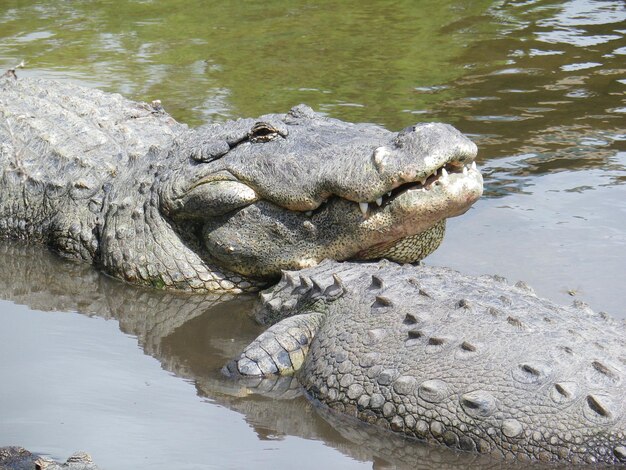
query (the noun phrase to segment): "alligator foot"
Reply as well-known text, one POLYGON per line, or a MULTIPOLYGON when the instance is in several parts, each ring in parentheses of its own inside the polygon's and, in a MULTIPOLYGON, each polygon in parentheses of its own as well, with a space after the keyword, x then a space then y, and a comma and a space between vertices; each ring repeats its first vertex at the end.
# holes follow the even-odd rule
POLYGON ((324 319, 324 314, 313 312, 290 317, 272 326, 246 347, 240 357, 225 367, 228 374, 239 374, 245 376, 265 376, 274 374, 291 375, 300 369, 308 352, 310 343, 319 329, 324 319))

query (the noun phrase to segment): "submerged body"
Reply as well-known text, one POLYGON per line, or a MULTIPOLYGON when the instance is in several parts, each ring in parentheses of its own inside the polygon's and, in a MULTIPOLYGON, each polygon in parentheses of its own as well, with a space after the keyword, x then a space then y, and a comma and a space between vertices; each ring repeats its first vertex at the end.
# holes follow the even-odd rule
POLYGON ((265 324, 278 322, 258 337, 226 371, 247 376, 294 373, 312 398, 333 409, 405 435, 463 450, 500 455, 506 458, 564 462, 626 464, 626 325, 603 314, 595 314, 582 302, 566 308, 537 297, 523 282, 511 287, 499 277, 468 277, 449 269, 424 266, 402 266, 392 263, 328 263, 296 273, 285 272, 280 283, 262 294, 256 317, 265 324))
POLYGON ((89 455, 83 452, 78 452, 69 457, 65 463, 60 463, 35 455, 23 448, 19 447, 0 447, 0 470, 95 470, 99 470, 89 455))
POLYGON ((279 276, 281 269, 302 269, 326 259, 373 259, 385 257, 400 261, 417 261, 436 249, 442 237, 446 218, 464 213, 482 194, 482 177, 473 164, 477 147, 451 126, 440 124, 420 124, 396 133, 371 124, 352 124, 321 116, 305 106, 294 107, 288 114, 275 114, 189 129, 166 114, 157 102, 150 105, 70 84, 5 76, 0 81, 0 236, 43 242, 67 257, 89 261, 109 274, 139 284, 198 291, 241 291, 256 289, 279 276))

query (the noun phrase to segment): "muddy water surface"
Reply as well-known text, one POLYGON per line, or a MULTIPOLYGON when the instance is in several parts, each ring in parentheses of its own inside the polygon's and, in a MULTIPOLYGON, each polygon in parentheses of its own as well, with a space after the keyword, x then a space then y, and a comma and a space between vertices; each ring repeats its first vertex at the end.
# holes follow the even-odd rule
MULTIPOLYGON (((485 176, 486 196, 463 216, 449 222, 447 239, 427 263, 454 267, 466 273, 500 273, 511 280, 524 279, 541 295, 561 303, 582 299, 594 308, 626 319, 626 8, 622 1, 494 1, 346 2, 278 2, 244 3, 186 1, 70 2, 0 2, 0 68, 9 68, 25 58, 29 66, 19 74, 69 80, 143 100, 161 99, 168 112, 191 125, 284 110, 300 102, 344 120, 375 122, 395 130, 423 120, 451 122, 480 145, 479 164, 485 176)), ((261 330, 247 316, 251 300, 173 295, 133 288, 99 275, 88 267, 63 261, 41 249, 7 242, 0 250, 0 445, 19 444, 61 460, 77 449, 87 449, 105 469, 303 468, 482 467, 486 462, 405 442, 323 416, 298 394, 294 383, 262 384, 266 397, 221 380, 218 368, 261 330)))

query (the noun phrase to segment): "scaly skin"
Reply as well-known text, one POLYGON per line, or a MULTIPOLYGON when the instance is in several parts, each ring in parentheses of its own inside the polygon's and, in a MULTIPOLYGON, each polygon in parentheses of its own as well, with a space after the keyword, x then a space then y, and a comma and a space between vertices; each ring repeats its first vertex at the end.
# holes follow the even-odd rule
POLYGON ((297 273, 285 272, 280 283, 262 294, 257 316, 265 324, 279 321, 248 346, 242 355, 225 369, 230 374, 251 376, 295 373, 313 400, 357 418, 421 440, 432 441, 458 449, 499 455, 506 458, 577 463, 626 464, 626 324, 593 312, 581 302, 565 308, 539 298, 523 282, 510 287, 502 278, 485 276, 473 278, 445 268, 404 265, 386 262, 361 264, 328 262, 297 273))
POLYGON ((281 269, 299 269, 317 264, 324 259, 368 259, 386 257, 400 261, 417 261, 436 249, 443 236, 445 219, 464 213, 482 194, 482 178, 473 164, 477 147, 452 127, 441 124, 422 124, 394 133, 373 125, 348 123, 323 117, 302 105, 289 112, 204 126, 191 130, 173 120, 158 104, 136 103, 115 95, 63 83, 7 77, 0 78, 0 236, 42 242, 65 256, 88 261, 109 274, 133 283, 194 291, 220 291, 237 292, 257 289, 280 276, 281 269))

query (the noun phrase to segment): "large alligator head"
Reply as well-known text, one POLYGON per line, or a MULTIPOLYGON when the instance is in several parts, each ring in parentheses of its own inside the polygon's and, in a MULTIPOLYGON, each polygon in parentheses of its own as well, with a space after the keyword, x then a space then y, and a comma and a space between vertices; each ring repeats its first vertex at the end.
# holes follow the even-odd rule
POLYGON ((482 178, 475 165, 476 146, 453 127, 437 123, 419 124, 395 133, 371 124, 354 124, 324 117, 301 104, 285 115, 266 115, 256 120, 246 119, 197 129, 180 141, 174 151, 188 156, 188 163, 168 178, 159 191, 162 209, 178 234, 194 234, 193 245, 198 247, 202 258, 224 269, 246 277, 271 278, 280 274, 281 269, 298 269, 314 265, 326 258, 339 260, 388 258, 400 262, 416 262, 435 250, 441 242, 446 218, 463 214, 482 194, 482 178))

